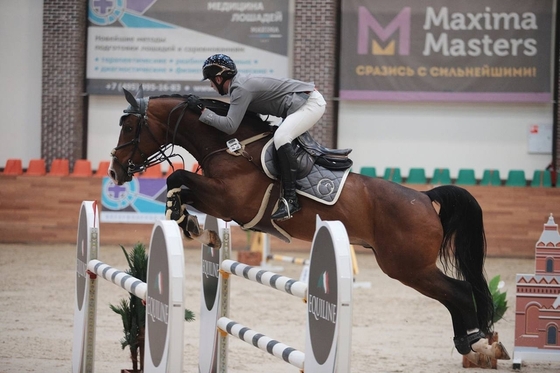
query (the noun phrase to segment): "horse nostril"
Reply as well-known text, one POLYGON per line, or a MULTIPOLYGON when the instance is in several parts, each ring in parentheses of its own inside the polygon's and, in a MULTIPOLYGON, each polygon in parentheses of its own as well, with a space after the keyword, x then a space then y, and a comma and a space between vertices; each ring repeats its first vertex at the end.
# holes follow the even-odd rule
POLYGON ((108 171, 108 173, 110 177, 112 180, 116 180, 116 175, 115 171, 111 169, 111 170, 108 171))

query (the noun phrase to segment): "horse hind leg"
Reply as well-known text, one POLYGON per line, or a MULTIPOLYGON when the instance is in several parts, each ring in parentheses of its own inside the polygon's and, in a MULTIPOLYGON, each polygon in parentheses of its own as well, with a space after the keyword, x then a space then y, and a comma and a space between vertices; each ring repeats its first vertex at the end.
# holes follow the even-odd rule
POLYGON ((221 240, 216 232, 209 230, 205 230, 200 227, 197 217, 188 213, 186 204, 181 204, 181 188, 174 188, 169 190, 167 194, 166 211, 166 219, 171 220, 175 220, 183 232, 186 238, 190 239, 194 239, 201 243, 210 247, 218 249, 221 248, 221 240))
POLYGON ((406 279, 399 278, 400 281, 427 296, 440 302, 447 308, 451 315, 454 332, 454 343, 457 351, 478 365, 480 361, 485 362, 491 358, 500 359, 509 359, 509 355, 502 344, 498 342, 489 345, 486 336, 479 331, 476 309, 472 294, 472 287, 468 282, 452 278, 446 275, 435 266, 413 276, 408 275, 406 279))

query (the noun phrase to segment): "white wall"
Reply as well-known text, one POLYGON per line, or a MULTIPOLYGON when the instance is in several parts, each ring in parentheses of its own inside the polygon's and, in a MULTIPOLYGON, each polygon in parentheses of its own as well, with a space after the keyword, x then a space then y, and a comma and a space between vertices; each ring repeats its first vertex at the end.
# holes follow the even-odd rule
POLYGON ((41 103, 42 71, 42 30, 43 2, 36 0, 20 0, 16 1, 0 1, 0 111, 1 115, 0 126, 0 167, 4 167, 7 159, 12 158, 21 158, 25 168, 31 158, 40 158, 41 152, 41 103))
MULTIPOLYGON (((354 171, 358 172, 362 166, 375 166, 381 175, 385 167, 400 167, 405 177, 410 167, 424 167, 429 178, 437 167, 448 167, 454 178, 460 168, 474 168, 478 179, 485 168, 498 168, 504 179, 509 169, 523 169, 530 179, 534 170, 546 167, 551 160, 551 155, 529 154, 527 146, 528 125, 552 123, 552 105, 534 104, 393 103, 356 102, 342 101, 340 107, 338 147, 353 147, 354 171)), ((29 159, 41 157, 41 143, 42 1, 34 0, 0 1, 0 110, 2 117, 0 124, 0 167, 4 166, 7 158, 21 158, 26 168, 29 159)), ((95 169, 100 161, 109 160, 111 149, 116 145, 119 131, 119 119, 127 105, 124 96, 89 96, 88 158, 95 169)), ((195 160, 184 152, 187 170, 195 160)))
POLYGON ((338 140, 338 148, 354 148, 351 156, 354 161, 353 171, 358 172, 362 166, 376 166, 378 176, 382 176, 385 167, 400 167, 403 176, 408 175, 408 170, 412 167, 424 167, 428 177, 432 176, 435 168, 446 167, 450 169, 452 178, 456 178, 459 168, 475 168, 476 178, 481 178, 483 170, 489 168, 499 169, 502 178, 506 177, 509 169, 524 169, 527 179, 531 179, 535 169, 544 169, 552 160, 551 154, 528 154, 528 125, 533 124, 552 124, 552 104, 479 104, 445 103, 430 104, 414 103, 370 103, 345 101, 340 104, 338 140))

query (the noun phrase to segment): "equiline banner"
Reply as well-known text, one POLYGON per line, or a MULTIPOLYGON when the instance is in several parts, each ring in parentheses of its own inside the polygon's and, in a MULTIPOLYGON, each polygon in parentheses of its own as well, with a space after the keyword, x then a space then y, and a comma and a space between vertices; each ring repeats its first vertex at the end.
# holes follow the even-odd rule
POLYGON ((141 83, 147 95, 162 94, 182 94, 193 93, 205 96, 216 96, 208 82, 201 82, 202 77, 201 68, 205 59, 216 52, 231 55, 241 72, 269 75, 288 76, 288 47, 289 1, 259 0, 240 1, 164 0, 88 0, 87 92, 91 94, 115 95, 122 94, 122 87, 135 92, 141 83))
POLYGON ((554 39, 554 0, 481 0, 461 1, 439 0, 342 0, 340 98, 344 100, 441 101, 550 102, 552 87, 551 71, 554 39))

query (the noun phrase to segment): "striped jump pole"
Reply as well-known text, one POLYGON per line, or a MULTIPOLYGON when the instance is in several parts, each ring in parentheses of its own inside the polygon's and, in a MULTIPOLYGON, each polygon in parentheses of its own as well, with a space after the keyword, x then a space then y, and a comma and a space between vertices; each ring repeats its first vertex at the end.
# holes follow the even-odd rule
POLYGON ((146 301, 144 373, 168 373, 181 372, 183 368, 183 342, 184 308, 183 282, 184 276, 184 262, 182 238, 180 231, 175 221, 159 221, 153 226, 148 260, 147 279, 145 283, 124 272, 102 262, 97 259, 99 230, 97 204, 93 201, 84 201, 81 208, 78 227, 76 284, 76 299, 74 317, 74 332, 72 362, 72 373, 94 373, 95 332, 96 328, 97 279, 102 278, 146 301))
MULTIPOLYGON (((230 336, 238 338, 308 373, 331 372, 346 373, 350 371, 352 316, 352 294, 353 282, 352 263, 347 233, 340 221, 322 221, 317 217, 316 231, 313 241, 307 282, 299 281, 262 269, 227 259, 222 260, 219 267, 219 282, 228 291, 216 292, 204 287, 204 299, 220 305, 221 313, 207 320, 205 313, 201 313, 201 324, 209 325, 211 320, 219 335, 218 341, 210 348, 203 348, 209 351, 218 351, 213 365, 206 365, 207 369, 199 369, 199 373, 227 373, 227 345, 224 341, 230 336), (305 300, 306 331, 305 353, 238 323, 227 316, 229 312, 229 281, 232 274, 305 300)), ((201 330, 201 335, 212 334, 209 330, 201 330)), ((203 264, 203 273, 209 265, 203 264)))
POLYGON ((217 321, 217 326, 220 330, 256 347, 263 351, 267 352, 302 370, 304 369, 305 354, 302 352, 253 330, 226 317, 222 317, 217 321))
POLYGON ((226 272, 269 287, 290 294, 307 301, 307 284, 282 275, 277 274, 273 272, 264 270, 231 260, 222 261, 221 270, 226 272))
POLYGON ((141 299, 146 301, 147 284, 136 278, 124 272, 110 266, 98 260, 92 260, 88 262, 87 267, 88 271, 103 278, 124 289, 141 299))

